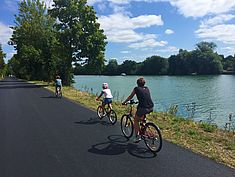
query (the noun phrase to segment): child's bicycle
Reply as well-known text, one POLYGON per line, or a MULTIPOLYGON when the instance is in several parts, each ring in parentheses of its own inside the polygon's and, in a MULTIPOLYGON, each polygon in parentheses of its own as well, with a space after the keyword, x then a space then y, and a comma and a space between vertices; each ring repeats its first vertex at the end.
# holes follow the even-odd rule
POLYGON ((56 93, 55 94, 57 98, 62 98, 62 92, 61 87, 56 87, 56 93))
POLYGON ((103 106, 103 101, 101 101, 101 105, 98 106, 97 110, 97 114, 100 119, 102 119, 107 116, 108 117, 111 124, 114 125, 117 121, 117 116, 116 112, 112 109, 110 109, 106 104, 103 110, 102 104, 103 106))
MULTIPOLYGON (((140 131, 141 139, 143 139, 148 149, 154 153, 156 153, 160 151, 162 147, 162 139, 161 132, 158 126, 156 125, 152 122, 146 122, 146 114, 143 120, 142 118, 140 121, 140 131)), ((133 105, 139 103, 132 100, 130 100, 127 104, 131 105, 130 106, 130 109, 128 113, 124 114, 121 119, 121 130, 124 136, 128 139, 131 137, 132 137, 134 129, 133 122, 134 117, 133 112, 133 105)))

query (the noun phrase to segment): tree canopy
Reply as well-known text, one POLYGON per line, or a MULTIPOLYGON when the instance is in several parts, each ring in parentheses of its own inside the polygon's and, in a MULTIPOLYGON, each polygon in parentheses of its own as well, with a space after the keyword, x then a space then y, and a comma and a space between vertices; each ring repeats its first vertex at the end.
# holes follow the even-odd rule
POLYGON ((105 40, 106 38, 97 20, 96 14, 93 7, 87 5, 87 0, 54 0, 54 6, 51 10, 47 10, 45 4, 39 0, 24 0, 19 2, 19 14, 15 15, 15 20, 16 26, 13 27, 13 33, 10 44, 14 46, 17 52, 10 63, 12 69, 18 77, 30 80, 52 80, 57 74, 61 75, 64 85, 71 85, 73 77, 73 63, 79 63, 85 65, 87 69, 94 70, 95 68, 98 75, 104 67, 104 53, 106 44, 105 40))

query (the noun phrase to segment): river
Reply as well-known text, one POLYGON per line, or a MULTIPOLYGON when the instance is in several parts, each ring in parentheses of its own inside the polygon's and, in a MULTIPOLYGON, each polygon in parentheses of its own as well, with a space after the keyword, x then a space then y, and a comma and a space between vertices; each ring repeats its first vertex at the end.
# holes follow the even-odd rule
MULTIPOLYGON (((235 75, 215 75, 211 76, 145 76, 146 84, 150 89, 153 101, 155 105, 154 109, 157 111, 167 111, 171 107, 178 104, 178 109, 177 114, 187 118, 192 118, 196 121, 205 121, 216 124, 220 127, 223 128, 226 122, 228 122, 228 116, 231 112, 234 120, 235 108, 235 75)), ((80 75, 75 77, 74 87, 83 91, 87 91, 95 94, 99 94, 101 90, 101 86, 103 82, 107 82, 111 90, 115 100, 124 100, 136 85, 136 81, 139 76, 94 76, 80 75)))

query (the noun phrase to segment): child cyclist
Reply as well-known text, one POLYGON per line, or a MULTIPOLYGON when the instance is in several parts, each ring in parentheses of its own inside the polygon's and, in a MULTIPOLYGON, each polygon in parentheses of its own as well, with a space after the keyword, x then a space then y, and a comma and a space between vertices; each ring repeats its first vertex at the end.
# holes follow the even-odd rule
POLYGON ((62 81, 59 75, 57 75, 55 81, 55 93, 57 93, 57 88, 59 87, 61 91, 62 87, 62 81))
POLYGON ((142 77, 137 80, 137 88, 136 86, 126 100, 122 103, 123 105, 130 100, 136 95, 139 102, 136 113, 134 119, 134 124, 135 136, 133 141, 136 143, 140 141, 141 139, 140 135, 139 134, 140 127, 139 124, 140 119, 143 119, 146 114, 148 114, 153 111, 153 107, 154 105, 152 101, 149 89, 145 85, 145 81, 143 77, 142 77))
POLYGON ((96 98, 97 102, 103 94, 104 95, 104 99, 102 105, 104 111, 104 109, 106 104, 108 104, 108 106, 110 109, 111 111, 112 109, 112 101, 113 95, 112 97, 111 91, 108 87, 108 84, 107 83, 103 83, 102 85, 102 89, 104 89, 100 92, 102 93, 96 98))

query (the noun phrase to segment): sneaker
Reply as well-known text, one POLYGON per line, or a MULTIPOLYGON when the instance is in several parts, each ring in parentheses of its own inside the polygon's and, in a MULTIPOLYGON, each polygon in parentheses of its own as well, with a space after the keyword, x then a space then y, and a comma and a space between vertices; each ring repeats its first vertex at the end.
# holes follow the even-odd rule
POLYGON ((141 141, 141 136, 140 135, 136 135, 133 139, 134 144, 135 143, 139 143, 137 142, 141 141))

